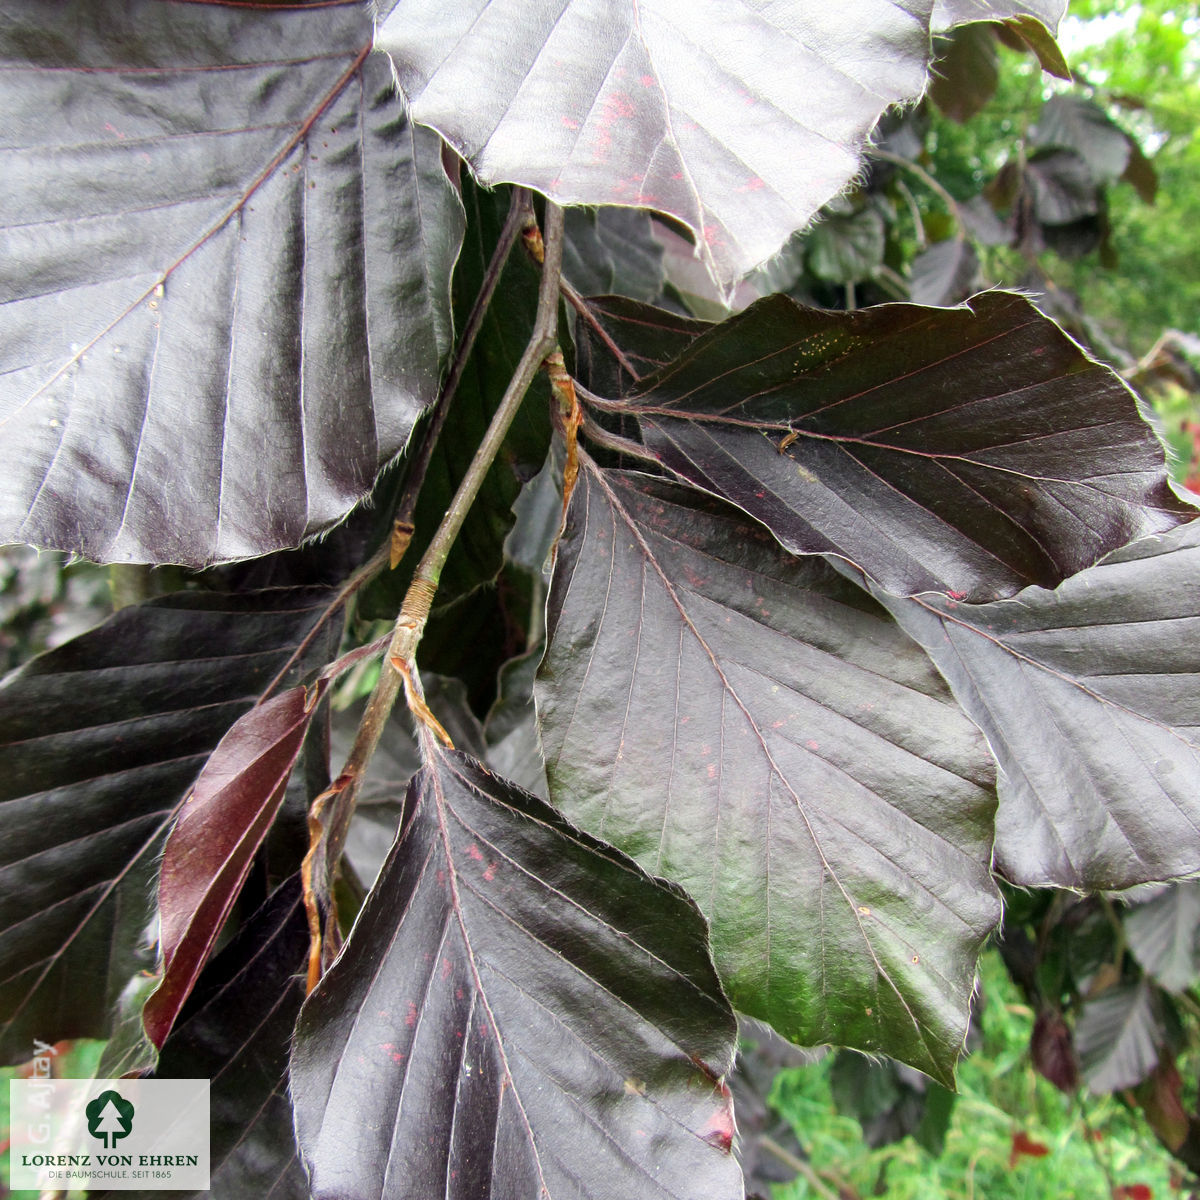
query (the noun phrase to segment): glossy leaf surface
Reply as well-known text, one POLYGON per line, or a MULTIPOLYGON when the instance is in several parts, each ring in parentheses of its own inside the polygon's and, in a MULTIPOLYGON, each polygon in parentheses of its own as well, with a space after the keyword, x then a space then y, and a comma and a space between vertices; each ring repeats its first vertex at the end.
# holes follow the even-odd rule
POLYGON ((228 731, 205 764, 185 802, 165 845, 159 877, 159 940, 164 969, 161 983, 144 1008, 144 1022, 150 1040, 160 1047, 218 938, 259 848, 276 818, 323 686, 309 692, 297 686, 246 712, 228 731))
POLYGON ((383 55, 369 55, 372 24, 365 4, 247 5, 140 0, 127 4, 13 0, 0 30, 0 97, 5 113, 0 194, 0 436, 7 468, 0 483, 0 538, 77 551, 100 561, 211 563, 287 547, 338 520, 369 491, 379 466, 403 448, 417 415, 433 399, 450 338, 449 279, 462 231, 461 205, 442 168, 438 138, 407 123, 383 55))
POLYGON ((279 1200, 309 1200, 307 1181, 293 1141, 291 1106, 286 1087, 287 1060, 294 1023, 304 996, 302 969, 308 949, 308 930, 297 877, 280 887, 206 967, 186 1009, 163 1047, 154 1078, 205 1078, 210 1080, 212 1177, 212 1200, 244 1200, 251 1196, 279 1200))
POLYGON ((884 598, 906 629, 928 650, 966 711, 984 731, 1001 768, 996 852, 998 865, 1013 882, 1100 890, 1200 872, 1200 719, 1196 683, 1200 671, 1200 541, 1200 527, 1194 524, 1130 547, 1050 592, 1032 588, 1010 602, 971 607, 929 595, 901 602, 884 598))
POLYGON ((691 901, 612 850, 571 828, 549 806, 489 773, 465 755, 427 747, 428 762, 409 787, 400 834, 342 955, 307 1001, 300 1017, 290 1073, 297 1132, 316 1198, 397 1195, 470 1200, 482 1195, 609 1200, 613 1196, 741 1199, 741 1175, 729 1152, 733 1131, 730 1095, 716 1079, 732 1067, 736 1025, 711 967, 703 922, 691 901))
POLYGON ((807 309, 782 296, 769 297, 711 330, 639 385, 618 409, 638 415, 645 440, 661 461, 693 483, 732 501, 763 523, 794 553, 834 553, 855 564, 893 593, 938 590, 978 602, 1009 595, 1031 582, 1051 586, 1134 538, 1172 527, 1196 514, 1169 489, 1161 446, 1125 383, 1086 354, 1021 296, 991 291, 952 311, 893 304, 844 314, 807 309))
POLYGON ((548 608, 549 647, 537 690, 552 798, 573 821, 631 854, 647 870, 682 884, 710 919, 716 966, 734 1005, 804 1046, 831 1041, 892 1055, 944 1080, 950 1078, 964 1035, 977 951, 1000 913, 989 873, 992 813, 991 764, 975 729, 962 717, 926 659, 868 598, 815 559, 795 560, 737 510, 675 484, 589 468, 579 479, 548 608))
POLYGON ((415 120, 438 129, 486 182, 517 181, 534 187, 562 203, 643 205, 669 213, 690 226, 709 269, 727 286, 768 258, 853 176, 869 130, 888 103, 918 96, 924 86, 931 0, 859 0, 834 6, 812 0, 789 0, 766 7, 719 0, 575 0, 531 5, 523 0, 474 0, 449 6, 440 0, 400 0, 380 29, 379 44, 391 54, 415 120))
POLYGON ((3 1053, 24 1058, 34 1035, 49 1028, 62 1037, 103 1036, 109 1024, 107 1012, 140 962, 133 953, 151 922, 151 880, 167 823, 216 744, 272 679, 331 598, 322 588, 231 597, 192 592, 122 611, 96 630, 34 660, 0 687, 0 1005, 3 1053))
POLYGON ((939 31, 958 25, 981 21, 1008 20, 1013 18, 1032 17, 1040 21, 1051 33, 1055 32, 1068 7, 1067 0, 935 0, 933 8, 933 28, 939 31))

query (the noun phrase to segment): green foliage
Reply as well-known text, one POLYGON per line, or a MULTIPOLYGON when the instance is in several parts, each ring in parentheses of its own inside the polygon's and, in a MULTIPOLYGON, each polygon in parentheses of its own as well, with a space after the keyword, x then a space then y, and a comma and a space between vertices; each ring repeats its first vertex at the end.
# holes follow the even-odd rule
MULTIPOLYGON (((980 961, 984 1001, 975 1047, 962 1063, 957 1076, 957 1096, 941 1153, 933 1156, 912 1137, 872 1149, 864 1145, 860 1120, 838 1111, 833 1083, 834 1059, 812 1067, 788 1068, 779 1073, 771 1098, 776 1108, 789 1119, 821 1180, 831 1187, 847 1183, 859 1195, 884 1195, 890 1200, 965 1200, 985 1196, 992 1200, 1059 1200, 1062 1196, 1107 1197, 1111 1183, 1148 1185, 1156 1197, 1172 1194, 1174 1174, 1169 1154, 1155 1142, 1144 1123, 1115 1097, 1065 1096, 1035 1071, 1027 1052, 1035 1015, 1007 975, 999 954, 993 948, 980 961), (1044 1155, 1014 1154, 1014 1138, 1021 1135, 1047 1151, 1044 1155)), ((773 1200, 811 1200, 819 1194, 803 1179, 773 1189, 773 1200)))

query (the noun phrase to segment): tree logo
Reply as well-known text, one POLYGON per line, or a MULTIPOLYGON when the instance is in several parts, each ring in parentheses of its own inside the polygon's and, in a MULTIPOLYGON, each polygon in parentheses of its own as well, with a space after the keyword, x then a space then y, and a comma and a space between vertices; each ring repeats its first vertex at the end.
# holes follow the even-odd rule
POLYGON ((88 1131, 92 1137, 102 1140, 106 1149, 112 1150, 117 1140, 129 1135, 132 1129, 135 1106, 114 1090, 106 1090, 86 1105, 85 1109, 88 1131))

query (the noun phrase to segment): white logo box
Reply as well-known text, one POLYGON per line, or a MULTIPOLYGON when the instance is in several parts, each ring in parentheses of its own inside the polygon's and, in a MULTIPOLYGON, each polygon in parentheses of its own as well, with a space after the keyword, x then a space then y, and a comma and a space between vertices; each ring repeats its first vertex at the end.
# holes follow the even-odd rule
POLYGON ((90 1188, 116 1190, 207 1190, 209 1185, 209 1080, 108 1079, 74 1080, 36 1079, 10 1080, 10 1185, 13 1190, 68 1191, 90 1188))

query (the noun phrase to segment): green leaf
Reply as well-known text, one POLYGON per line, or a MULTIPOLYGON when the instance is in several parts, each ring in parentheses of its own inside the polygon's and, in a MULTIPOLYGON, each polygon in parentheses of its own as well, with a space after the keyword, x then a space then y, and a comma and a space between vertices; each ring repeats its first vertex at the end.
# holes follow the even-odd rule
POLYGON ((696 492, 645 476, 601 472, 585 459, 559 554, 548 611, 549 647, 537 689, 552 800, 574 821, 631 854, 645 869, 683 885, 710 920, 717 970, 735 1006, 803 1045, 833 1042, 892 1055, 948 1082, 964 1038, 977 951, 1000 914, 989 871, 992 827, 991 763, 976 730, 962 717, 926 659, 861 591, 840 580, 820 559, 795 560, 736 510, 696 492))
POLYGON ((732 1103, 720 1077, 732 1068, 736 1025, 711 966, 703 921, 692 903, 668 885, 644 875, 625 857, 570 827, 549 806, 491 774, 466 755, 427 748, 428 762, 409 787, 401 833, 340 957, 303 1006, 290 1071, 298 1140, 309 1170, 314 1198, 527 1196, 587 1198, 697 1196, 741 1200, 744 1188, 732 1156, 732 1103))
POLYGON ((969 716, 981 726, 1001 767, 996 856, 1003 873, 1016 883, 1101 891, 1200 872, 1200 719, 1195 682, 1200 675, 1200 643, 1192 632, 1200 627, 1200 525, 1193 523, 1166 535, 1136 543, 1050 592, 1031 588, 1011 601, 981 606, 960 605, 942 597, 880 598, 930 654, 969 716))
POLYGON ((5 171, 0 203, 4 266, 0 276, 0 413, 6 470, 0 483, 0 538, 77 551, 96 560, 206 564, 288 547, 340 520, 370 489, 378 469, 404 447, 417 416, 438 392, 439 365, 450 346, 449 277, 462 234, 462 206, 443 169, 439 139, 407 123, 384 56, 370 56, 372 17, 364 4, 260 5, 72 2, 50 7, 37 0, 12 0, 0 31, 0 97, 5 113, 5 171))
POLYGON ((951 311, 896 304, 840 314, 805 308, 782 296, 768 297, 704 334, 619 401, 601 407, 638 417, 646 443, 663 464, 692 483, 732 501, 767 526, 792 553, 833 553, 857 565, 891 592, 939 590, 974 601, 997 599, 1034 582, 1050 587, 1136 537, 1171 528, 1196 514, 1170 490, 1161 445, 1122 379, 1093 360, 1022 296, 990 291, 951 311))
POLYGON ((725 288, 770 257, 855 175, 870 131, 888 104, 918 98, 925 85, 932 1, 828 4, 821 0, 787 0, 767 6, 712 0, 699 8, 688 0, 614 0, 599 7, 583 0, 534 9, 519 0, 480 0, 449 6, 439 0, 401 0, 381 25, 377 42, 390 53, 415 120, 439 130, 485 182, 514 181, 534 187, 561 203, 646 206, 671 214, 692 229, 700 257, 725 288))
POLYGON ((94 631, 34 660, 0 687, 0 1052, 11 1061, 25 1057, 33 1037, 52 1029, 57 1037, 106 1036, 112 1008, 131 975, 146 965, 137 948, 152 915, 152 882, 165 829, 208 756, 231 725, 259 697, 332 598, 323 588, 233 596, 188 591, 121 612, 94 631))
POLYGON ((1179 993, 1190 987, 1200 974, 1200 882, 1188 881, 1174 885, 1150 900, 1134 907, 1125 916, 1124 927, 1129 947, 1134 956, 1152 978, 1168 991, 1179 993))

